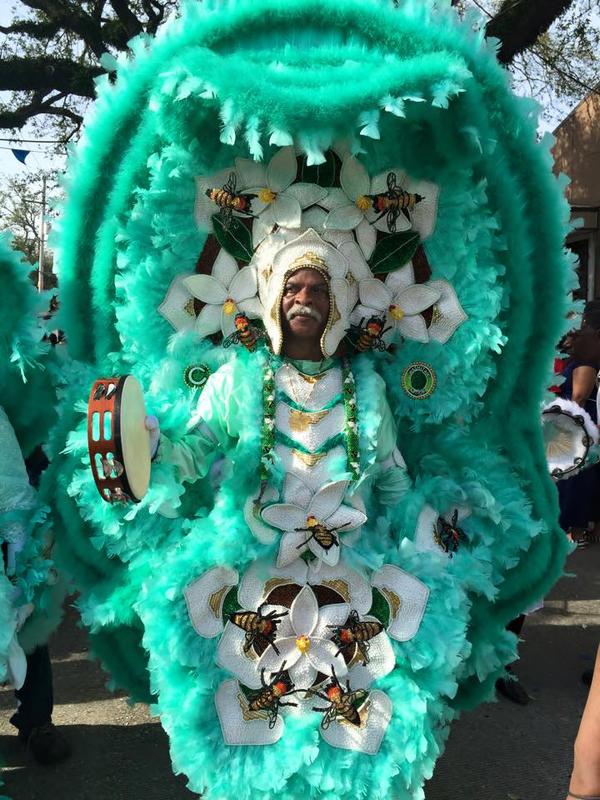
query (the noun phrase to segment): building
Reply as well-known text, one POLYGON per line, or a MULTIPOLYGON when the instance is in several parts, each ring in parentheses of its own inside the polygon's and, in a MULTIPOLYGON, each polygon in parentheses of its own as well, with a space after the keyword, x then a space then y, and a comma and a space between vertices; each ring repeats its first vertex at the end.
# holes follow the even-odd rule
POLYGON ((576 298, 589 299, 600 297, 600 83, 561 123, 554 132, 556 143, 553 149, 555 161, 555 171, 567 174, 571 181, 566 193, 571 209, 573 220, 580 219, 583 224, 568 236, 567 245, 578 255, 580 288, 576 298))

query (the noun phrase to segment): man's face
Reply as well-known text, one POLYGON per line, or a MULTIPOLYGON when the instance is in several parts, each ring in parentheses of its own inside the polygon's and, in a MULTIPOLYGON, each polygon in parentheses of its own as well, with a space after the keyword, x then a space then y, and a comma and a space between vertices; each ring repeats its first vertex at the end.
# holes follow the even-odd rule
POLYGON ((318 271, 310 268, 303 268, 292 274, 285 283, 281 304, 283 335, 290 334, 299 339, 320 340, 328 320, 330 304, 328 283, 318 271))

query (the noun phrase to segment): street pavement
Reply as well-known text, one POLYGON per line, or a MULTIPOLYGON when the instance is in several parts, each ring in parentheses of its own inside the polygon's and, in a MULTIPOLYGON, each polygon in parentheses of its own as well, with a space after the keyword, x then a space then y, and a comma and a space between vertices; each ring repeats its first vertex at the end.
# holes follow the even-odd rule
MULTIPOLYGON (((525 708, 504 700, 481 706, 454 723, 446 751, 425 791, 427 800, 565 800, 572 760, 572 745, 588 691, 579 679, 582 671, 591 666, 600 637, 600 544, 576 551, 567 560, 566 575, 555 587, 542 610, 529 617, 523 632, 518 673, 533 699, 525 708)), ((63 727, 73 748, 73 756, 65 764, 50 768, 37 767, 19 744, 8 721, 14 703, 11 691, 0 691, 0 751, 5 764, 3 775, 11 800, 190 800, 198 796, 187 790, 185 778, 172 774, 166 735, 145 706, 129 706, 123 695, 115 695, 106 690, 106 678, 97 664, 87 659, 86 640, 71 610, 51 643, 55 681, 55 722, 63 727)))

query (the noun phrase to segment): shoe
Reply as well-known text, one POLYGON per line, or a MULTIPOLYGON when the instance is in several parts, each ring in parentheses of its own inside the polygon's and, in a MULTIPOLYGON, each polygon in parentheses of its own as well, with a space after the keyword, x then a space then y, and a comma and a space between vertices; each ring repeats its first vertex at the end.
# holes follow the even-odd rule
POLYGON ((59 729, 51 722, 43 725, 33 728, 28 736, 19 732, 19 739, 26 744, 27 748, 37 762, 43 765, 50 765, 60 763, 71 755, 71 749, 66 739, 59 729))
POLYGON ((531 699, 527 692, 517 678, 508 677, 498 679, 495 684, 497 692, 509 700, 520 705, 527 705, 531 699))
POLYGON ((594 669, 586 669, 581 675, 581 679, 584 684, 588 687, 590 687, 593 679, 594 669))

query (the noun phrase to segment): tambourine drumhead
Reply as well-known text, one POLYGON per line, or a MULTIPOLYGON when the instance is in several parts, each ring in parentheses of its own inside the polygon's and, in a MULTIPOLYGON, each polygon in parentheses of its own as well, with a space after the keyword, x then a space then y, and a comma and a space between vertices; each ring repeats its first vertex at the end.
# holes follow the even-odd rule
POLYGON ((543 411, 542 418, 545 450, 549 471, 554 477, 558 479, 571 477, 582 469, 586 461, 590 445, 590 438, 587 433, 581 416, 575 416, 556 405, 543 411))
POLYGON ((150 441, 149 433, 145 426, 145 419, 146 413, 143 394, 140 384, 132 375, 126 377, 122 385, 121 392, 119 414, 115 421, 117 426, 116 432, 121 444, 121 453, 123 461, 124 475, 132 496, 134 500, 141 500, 147 492, 150 479, 151 458, 150 441))
POLYGON ((88 445, 93 476, 100 495, 108 502, 139 502, 147 492, 149 484, 151 459, 150 436, 145 426, 146 413, 141 386, 132 375, 118 377, 103 378, 96 381, 92 387, 88 404, 88 445))

